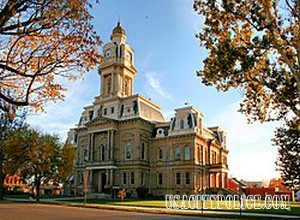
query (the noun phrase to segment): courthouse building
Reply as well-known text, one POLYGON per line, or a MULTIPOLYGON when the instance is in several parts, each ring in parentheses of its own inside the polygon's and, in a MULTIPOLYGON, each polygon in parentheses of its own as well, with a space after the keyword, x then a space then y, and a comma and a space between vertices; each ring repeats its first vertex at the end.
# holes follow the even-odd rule
POLYGON ((90 106, 85 107, 77 126, 69 131, 68 140, 76 147, 76 158, 74 171, 68 182, 66 189, 69 193, 79 195, 83 193, 84 183, 84 173, 88 173, 87 188, 89 193, 99 193, 108 192, 112 189, 120 189, 125 188, 133 196, 137 196, 136 189, 141 188, 156 196, 171 194, 194 194, 201 191, 227 189, 227 177, 228 169, 227 162, 226 133, 218 127, 207 127, 203 125, 203 115, 198 110, 191 106, 187 106, 175 109, 175 113, 170 121, 166 121, 158 104, 139 94, 133 94, 133 83, 137 72, 134 62, 134 51, 126 41, 125 31, 118 22, 111 36, 111 41, 104 45, 103 50, 104 60, 99 67, 99 75, 101 79, 101 91, 90 106))

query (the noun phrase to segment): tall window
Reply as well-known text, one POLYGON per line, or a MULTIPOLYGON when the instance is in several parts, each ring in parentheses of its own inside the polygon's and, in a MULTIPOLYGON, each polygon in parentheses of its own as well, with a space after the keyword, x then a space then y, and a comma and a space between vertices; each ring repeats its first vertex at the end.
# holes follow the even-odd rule
POLYGON ((178 146, 175 150, 175 158, 178 162, 181 158, 181 148, 179 147, 178 146))
POLYGON ((130 142, 128 142, 125 146, 125 156, 126 160, 130 160, 132 157, 132 146, 130 142))
POLYGON ((131 81, 129 78, 126 78, 125 81, 125 93, 126 95, 130 95, 130 91, 131 81))
POLYGON ((204 164, 203 161, 204 147, 205 146, 201 145, 200 150, 200 163, 203 164, 204 164))
POLYGON ((103 145, 101 145, 101 160, 104 161, 105 159, 105 146, 103 145))
POLYGON ((144 160, 145 158, 145 145, 143 142, 141 145, 141 159, 144 160))
POLYGON ((163 183, 163 174, 162 173, 158 173, 157 177, 158 179, 157 178, 157 183, 158 185, 162 185, 163 183))
POLYGON ((110 94, 112 82, 111 77, 112 76, 108 76, 107 79, 107 94, 110 94))
POLYGON ((141 185, 144 185, 145 183, 145 173, 141 173, 141 185))
POLYGON ((185 174, 185 184, 190 184, 190 174, 191 173, 187 172, 185 174))
POLYGON ((190 160, 190 147, 185 147, 185 160, 190 160))
POLYGON ((184 120, 181 120, 180 123, 180 129, 184 129, 184 120))
POLYGON ((162 149, 159 149, 158 152, 158 158, 160 162, 163 158, 163 153, 162 149))
POLYGON ((216 152, 213 151, 212 154, 212 164, 216 164, 216 152))
POLYGON ((85 146, 84 151, 84 162, 87 162, 89 159, 89 152, 87 148, 85 146))
POLYGON ((135 184, 135 177, 134 172, 131 172, 130 178, 131 178, 130 184, 133 185, 135 184))
POLYGON ((197 155, 199 163, 202 164, 202 146, 198 145, 197 150, 197 155))
POLYGON ((206 147, 205 152, 205 164, 208 164, 209 162, 209 157, 208 150, 206 147))
POLYGON ((179 185, 181 181, 180 177, 180 173, 178 172, 176 172, 175 176, 176 174, 176 180, 175 181, 177 185, 179 185))
POLYGON ((125 171, 123 174, 123 185, 126 185, 127 183, 127 173, 125 171))

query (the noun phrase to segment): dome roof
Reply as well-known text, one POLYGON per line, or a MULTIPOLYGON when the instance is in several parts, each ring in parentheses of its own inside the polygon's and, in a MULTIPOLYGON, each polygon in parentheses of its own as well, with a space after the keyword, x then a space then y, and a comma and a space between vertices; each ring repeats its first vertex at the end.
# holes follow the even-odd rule
POLYGON ((125 36, 125 31, 121 26, 119 21, 117 25, 113 30, 113 34, 118 34, 116 33, 120 34, 124 34, 125 36))

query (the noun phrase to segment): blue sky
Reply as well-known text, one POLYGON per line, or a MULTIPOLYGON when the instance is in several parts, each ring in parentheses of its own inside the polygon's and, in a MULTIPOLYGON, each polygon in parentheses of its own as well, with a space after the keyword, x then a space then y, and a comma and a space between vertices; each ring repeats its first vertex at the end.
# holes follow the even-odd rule
MULTIPOLYGON (((238 91, 232 90, 226 93, 217 92, 215 88, 202 85, 200 80, 196 76, 196 70, 203 68, 203 61, 207 55, 205 49, 200 47, 195 34, 200 32, 204 20, 193 11, 193 0, 154 0, 150 1, 132 0, 101 0, 100 4, 94 5, 92 12, 94 18, 93 22, 96 30, 101 37, 104 44, 108 42, 113 28, 115 27, 119 16, 127 36, 127 41, 135 51, 135 63, 138 73, 134 83, 134 93, 139 93, 150 98, 161 106, 163 113, 168 120, 173 114, 175 108, 182 107, 186 101, 204 114, 204 122, 206 126, 219 125, 227 131, 227 147, 230 151, 228 160, 230 169, 230 174, 240 179, 255 180, 267 179, 279 176, 275 171, 275 162, 277 150, 270 140, 273 136, 273 131, 279 123, 262 124, 258 123, 248 125, 245 116, 237 112, 238 104, 242 98, 238 91)), ((91 104, 95 96, 100 94, 100 80, 96 69, 89 73, 81 80, 72 83, 64 82, 68 89, 65 102, 49 103, 46 108, 47 112, 36 115, 29 115, 28 120, 32 125, 37 126, 48 132, 60 134, 62 140, 66 138, 67 131, 77 123, 84 106, 91 104)))

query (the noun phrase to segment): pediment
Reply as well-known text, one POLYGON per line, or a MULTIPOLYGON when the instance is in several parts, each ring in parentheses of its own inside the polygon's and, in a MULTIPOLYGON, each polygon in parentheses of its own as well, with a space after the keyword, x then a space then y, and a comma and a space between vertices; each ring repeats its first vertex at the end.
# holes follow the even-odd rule
POLYGON ((97 117, 93 119, 87 123, 86 122, 86 126, 92 126, 98 124, 96 125, 101 124, 115 123, 116 121, 116 120, 100 116, 98 117, 97 117))

